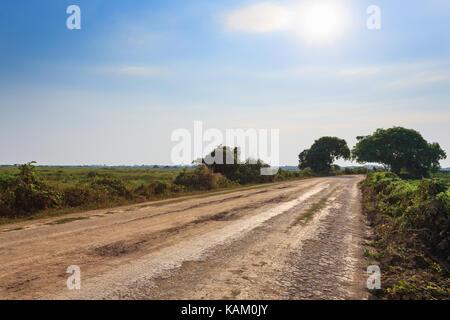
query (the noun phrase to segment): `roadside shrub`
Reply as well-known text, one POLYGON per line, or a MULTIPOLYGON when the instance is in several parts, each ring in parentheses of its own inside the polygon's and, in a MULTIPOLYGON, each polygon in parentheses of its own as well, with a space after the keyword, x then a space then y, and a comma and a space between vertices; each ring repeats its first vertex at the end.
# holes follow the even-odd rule
POLYGON ((440 194, 440 193, 444 193, 446 192, 448 187, 444 181, 436 180, 431 180, 425 179, 420 182, 420 183, 417 189, 417 199, 420 200, 426 200, 434 197, 440 194))
POLYGON ((254 159, 248 158, 245 162, 241 162, 240 153, 240 149, 236 147, 219 146, 215 149, 203 159, 201 159, 201 164, 205 165, 215 173, 219 173, 229 180, 242 185, 257 183, 266 183, 275 181, 275 175, 261 175, 261 169, 271 167, 259 159, 254 159))
POLYGON ((344 174, 349 175, 354 173, 352 169, 353 168, 349 168, 348 167, 344 168, 344 174))
POLYGON ((38 178, 35 173, 33 163, 35 162, 30 162, 30 163, 19 166, 20 171, 18 176, 2 181, 2 192, 0 206, 0 215, 28 215, 41 210, 58 206, 61 204, 61 194, 52 188, 44 181, 38 178))
POLYGON ((83 206, 84 205, 89 201, 88 190, 87 188, 83 187, 69 187, 71 188, 66 188, 63 193, 63 200, 65 205, 71 207, 83 206))
POLYGON ((171 192, 174 192, 174 190, 168 183, 156 181, 146 185, 143 184, 137 188, 134 192, 136 195, 141 196, 147 199, 148 200, 155 198, 156 198, 167 195, 171 192))
POLYGON ((1 175, 0 173, 0 193, 5 190, 10 186, 11 186, 14 180, 14 177, 10 175, 4 175, 6 174, 1 175))
POLYGON ((237 186, 240 185, 236 182, 231 181, 224 176, 220 174, 219 175, 217 182, 217 187, 220 188, 228 188, 237 186))
POLYGON ((347 167, 342 170, 343 174, 349 175, 354 174, 366 174, 371 171, 365 167, 361 167, 351 168, 347 167))
POLYGON ((204 190, 215 189, 229 184, 229 181, 219 173, 215 173, 209 168, 205 165, 200 165, 199 167, 192 171, 183 170, 176 178, 174 184, 186 187, 187 189, 196 190, 204 190))
POLYGON ((308 167, 309 168, 307 168, 300 170, 300 175, 304 177, 313 177, 315 175, 312 169, 308 167))
POLYGON ((14 202, 11 204, 16 211, 28 214, 41 210, 49 208, 58 206, 61 202, 61 194, 54 190, 49 186, 44 183, 40 183, 32 184, 21 181, 14 185, 14 187, 12 191, 14 195, 14 202))
POLYGON ((300 176, 300 171, 298 171, 284 170, 280 168, 277 173, 275 177, 275 180, 278 181, 285 181, 291 179, 299 178, 300 176))
POLYGON ((1 199, 3 198, 3 193, 0 193, 0 216, 11 216, 12 214, 11 209, 5 201, 5 200, 1 199))
POLYGON ((95 189, 88 186, 82 185, 78 185, 80 186, 71 187, 64 189, 63 193, 64 205, 70 207, 99 207, 108 204, 112 200, 109 194, 104 189, 98 188, 95 189))
POLYGON ((273 175, 261 175, 261 169, 270 167, 262 162, 263 161, 257 160, 255 163, 249 159, 244 163, 236 165, 235 175, 232 180, 242 185, 258 183, 268 183, 276 181, 277 174, 273 175))
POLYGON ((153 193, 157 195, 162 195, 166 194, 169 190, 169 185, 166 183, 157 181, 155 182, 150 183, 150 187, 153 189, 153 193))
POLYGON ((186 189, 182 186, 173 184, 170 184, 169 187, 169 191, 172 193, 183 193, 185 190, 186 189))
POLYGON ((109 196, 114 197, 124 198, 130 200, 133 198, 132 193, 128 189, 124 181, 118 178, 107 176, 103 176, 105 177, 100 177, 95 179, 90 185, 93 189, 102 191, 108 194, 109 196))
POLYGON ((353 172, 356 174, 367 174, 369 170, 365 167, 356 167, 358 168, 354 168, 353 172))
POLYGON ((450 240, 450 206, 449 195, 446 193, 447 189, 445 183, 437 181, 423 180, 419 185, 413 202, 411 206, 407 208, 405 214, 402 218, 401 222, 404 229, 412 228, 420 230, 419 236, 426 245, 429 251, 440 258, 450 260, 448 253, 450 252, 449 242, 450 240))
POLYGON ((380 251, 379 258, 385 277, 385 284, 380 296, 395 299, 404 298, 413 299, 438 299, 450 296, 449 275, 446 267, 450 261, 449 252, 450 231, 449 202, 448 186, 442 181, 425 179, 413 181, 403 180, 393 173, 389 172, 370 173, 362 184, 363 198, 363 208, 374 228, 376 237, 375 246, 380 251))

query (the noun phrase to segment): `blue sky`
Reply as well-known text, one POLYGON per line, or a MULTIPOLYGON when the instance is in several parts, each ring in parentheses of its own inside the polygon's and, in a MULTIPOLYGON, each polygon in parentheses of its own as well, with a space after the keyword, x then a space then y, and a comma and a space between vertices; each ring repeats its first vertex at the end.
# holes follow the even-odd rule
MULTIPOLYGON (((334 0, 342 10, 336 14, 339 32, 319 42, 310 31, 300 32, 301 18, 295 17, 286 22, 284 15, 299 11, 309 1, 189 1, 19 0, 2 2, 0 19, 0 164, 13 164, 35 160, 40 164, 170 164, 171 132, 178 128, 193 129, 194 120, 202 120, 206 128, 280 128, 280 163, 296 165, 298 153, 312 144, 315 139, 325 135, 338 136, 347 140, 351 148, 356 142, 356 136, 369 134, 378 128, 402 126, 419 130, 429 142, 439 142, 444 150, 450 151, 450 2, 445 0, 414 1, 386 0, 334 0), (73 3, 81 7, 81 30, 68 30, 66 8, 73 3), (367 9, 371 4, 381 7, 381 30, 366 29, 367 9)), ((450 159, 441 162, 444 167, 450 166, 450 159)))

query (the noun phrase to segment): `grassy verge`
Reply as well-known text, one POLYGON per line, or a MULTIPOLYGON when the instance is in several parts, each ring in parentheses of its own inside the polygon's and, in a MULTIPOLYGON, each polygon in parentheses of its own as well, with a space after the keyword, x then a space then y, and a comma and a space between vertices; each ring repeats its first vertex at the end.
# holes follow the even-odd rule
POLYGON ((382 289, 375 292, 376 296, 383 299, 450 299, 449 258, 450 223, 449 214, 449 192, 447 182, 435 180, 406 181, 389 172, 382 173, 369 173, 365 181, 361 185, 363 196, 363 209, 374 230, 375 238, 373 245, 374 252, 366 250, 365 258, 378 262, 381 270, 381 279, 382 289))

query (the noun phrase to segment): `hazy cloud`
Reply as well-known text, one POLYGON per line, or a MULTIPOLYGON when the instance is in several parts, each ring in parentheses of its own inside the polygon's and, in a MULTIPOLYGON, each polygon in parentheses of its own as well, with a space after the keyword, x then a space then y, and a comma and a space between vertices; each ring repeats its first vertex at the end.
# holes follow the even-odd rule
POLYGON ((158 75, 160 74, 160 72, 159 68, 144 66, 122 66, 124 67, 120 67, 115 70, 116 73, 129 76, 146 77, 158 75))
POLYGON ((388 67, 380 67, 374 66, 376 67, 371 67, 351 68, 343 69, 337 72, 338 75, 347 76, 370 76, 378 74, 388 69, 388 67))
POLYGON ((278 30, 288 27, 287 25, 289 14, 287 8, 274 4, 265 2, 261 2, 234 11, 227 15, 225 19, 225 24, 228 29, 236 31, 263 32, 278 30))
POLYGON ((391 82, 390 85, 396 87, 408 87, 424 85, 430 84, 450 81, 450 73, 436 72, 422 72, 391 82))

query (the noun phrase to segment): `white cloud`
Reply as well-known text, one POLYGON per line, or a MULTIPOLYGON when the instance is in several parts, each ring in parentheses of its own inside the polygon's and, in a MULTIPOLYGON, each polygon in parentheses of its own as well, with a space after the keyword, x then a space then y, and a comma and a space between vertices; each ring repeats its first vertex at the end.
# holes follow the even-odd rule
POLYGON ((232 12, 226 17, 225 22, 226 27, 231 30, 237 31, 260 32, 279 30, 287 27, 289 16, 288 10, 281 6, 265 2, 254 4, 237 10, 232 12))

